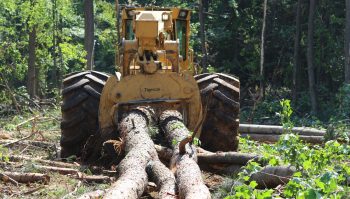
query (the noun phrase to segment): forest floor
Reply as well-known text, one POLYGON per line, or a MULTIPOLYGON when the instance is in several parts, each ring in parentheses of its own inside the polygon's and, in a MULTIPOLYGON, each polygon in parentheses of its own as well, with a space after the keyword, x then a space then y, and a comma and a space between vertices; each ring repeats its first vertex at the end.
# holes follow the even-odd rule
MULTIPOLYGON (((350 194, 350 151, 349 138, 345 141, 332 140, 318 145, 311 145, 303 142, 295 134, 285 134, 276 144, 264 143, 259 143, 241 137, 239 151, 248 154, 258 154, 264 158, 265 165, 251 161, 239 170, 238 174, 223 175, 202 171, 202 178, 215 198, 233 198, 239 195, 244 198, 293 198, 301 196, 306 199, 310 194, 321 196, 325 198, 347 198, 350 194), (266 166, 294 166, 298 171, 288 178, 289 183, 272 188, 257 189, 257 183, 248 179, 255 173, 259 173, 266 166)), ((79 166, 79 159, 73 156, 62 161, 59 157, 60 123, 61 117, 60 108, 49 108, 9 117, 0 117, 0 198, 76 198, 88 192, 107 189, 115 179, 116 172, 114 167, 104 170, 92 167, 79 166), (51 178, 36 182, 18 183, 5 176, 6 172, 36 173, 45 174, 51 178), (87 178, 91 176, 98 177, 93 180, 87 178), (63 166, 66 170, 60 171, 63 166)), ((157 198, 156 187, 155 183, 148 183, 148 187, 142 198, 157 198)))
MULTIPOLYGON (((51 180, 45 181, 22 183, 12 183, 3 176, 0 176, 4 179, 0 183, 0 198, 76 198, 85 193, 97 190, 102 190, 108 188, 115 179, 114 177, 115 173, 112 169, 110 172, 104 172, 104 176, 109 175, 110 179, 97 182, 87 180, 75 179, 80 175, 90 175, 97 174, 101 175, 101 171, 93 171, 88 168, 84 168, 78 165, 79 160, 74 157, 64 160, 73 166, 68 169, 74 169, 78 171, 77 173, 61 174, 59 170, 55 171, 45 168, 51 164, 50 162, 42 162, 37 160, 45 160, 52 161, 52 165, 63 160, 59 158, 60 143, 59 145, 60 135, 60 111, 57 109, 44 110, 44 111, 11 118, 4 118, 0 119, 0 173, 7 172, 36 173, 47 174, 51 180), (17 157, 23 157, 26 159, 14 159, 17 157)), ((215 191, 218 186, 224 181, 224 177, 216 174, 202 171, 202 176, 206 184, 211 191, 215 191)), ((147 190, 142 198, 156 198, 155 183, 149 183, 147 190)))

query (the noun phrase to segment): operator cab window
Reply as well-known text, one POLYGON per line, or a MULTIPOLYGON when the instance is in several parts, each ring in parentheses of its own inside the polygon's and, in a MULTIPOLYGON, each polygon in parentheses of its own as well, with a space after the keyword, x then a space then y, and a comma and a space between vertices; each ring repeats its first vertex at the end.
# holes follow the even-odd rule
POLYGON ((126 20, 125 35, 125 39, 128 40, 134 40, 135 36, 134 31, 133 33, 132 20, 128 19, 129 20, 126 20))
POLYGON ((176 31, 177 39, 179 39, 179 42, 180 54, 183 58, 183 60, 186 60, 186 48, 187 48, 186 44, 187 44, 186 40, 186 36, 187 30, 186 32, 187 25, 187 21, 183 20, 176 20, 176 31))

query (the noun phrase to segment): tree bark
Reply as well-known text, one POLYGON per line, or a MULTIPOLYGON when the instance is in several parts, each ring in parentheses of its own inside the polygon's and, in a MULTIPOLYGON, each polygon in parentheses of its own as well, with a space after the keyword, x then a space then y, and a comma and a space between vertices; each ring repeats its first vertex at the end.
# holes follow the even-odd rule
POLYGON ((344 68, 345 76, 345 83, 350 84, 350 0, 346 0, 346 16, 345 41, 345 70, 344 68))
POLYGON ((148 126, 152 121, 152 111, 138 108, 128 113, 122 120, 119 127, 122 139, 124 140, 124 149, 126 156, 120 163, 118 166, 119 177, 117 182, 113 183, 111 187, 107 192, 104 198, 114 199, 117 198, 126 199, 139 198, 146 188, 148 181, 146 170, 147 163, 151 160, 157 160, 158 158, 157 153, 154 147, 154 144, 148 133, 148 126))
POLYGON ((85 30, 84 47, 87 54, 86 56, 87 64, 86 69, 88 70, 92 70, 93 68, 94 61, 93 60, 94 37, 94 15, 93 4, 93 0, 84 0, 84 18, 85 30))
POLYGON ((258 185, 257 188, 263 189, 266 188, 274 188, 278 186, 278 185, 282 185, 287 184, 292 177, 295 171, 295 169, 291 167, 283 166, 266 166, 268 167, 264 167, 261 171, 255 173, 250 177, 250 181, 256 181, 258 185))
POLYGON ((294 58, 293 77, 293 101, 296 101, 297 99, 297 94, 299 90, 300 86, 300 45, 301 25, 301 5, 302 1, 300 0, 298 0, 297 4, 296 15, 296 30, 294 44, 294 58))
POLYGON ((316 3, 316 0, 310 0, 309 10, 308 25, 307 47, 307 58, 308 70, 309 90, 311 106, 311 113, 315 115, 317 115, 317 105, 315 79, 314 55, 314 51, 313 47, 314 41, 314 19, 316 3))
POLYGON ((198 15, 199 13, 200 31, 201 48, 202 54, 202 58, 201 65, 202 63, 203 72, 207 72, 207 53, 205 37, 205 24, 203 4, 203 0, 198 0, 199 6, 199 10, 198 15))
POLYGON ((150 161, 147 166, 146 170, 151 181, 156 183, 156 184, 159 189, 158 197, 164 199, 176 199, 176 182, 174 174, 163 164, 158 160, 156 161, 150 161))
POLYGON ((185 144, 185 151, 180 150, 182 144, 184 144, 183 140, 188 140, 189 137, 191 137, 190 133, 183 123, 181 114, 176 111, 166 111, 161 114, 160 119, 161 126, 167 138, 168 142, 172 144, 173 153, 170 166, 171 170, 175 172, 177 178, 177 182, 179 189, 179 198, 197 199, 202 198, 204 199, 211 198, 210 193, 208 189, 205 185, 201 176, 201 172, 199 167, 196 162, 197 162, 197 158, 196 149, 191 145, 189 143, 185 144))
POLYGON ((264 82, 265 84, 264 59, 265 58, 264 55, 265 42, 266 26, 267 4, 267 0, 264 0, 263 9, 263 20, 261 36, 260 61, 260 96, 263 97, 264 97, 265 91, 265 87, 264 82))
POLYGON ((33 26, 30 31, 29 34, 29 40, 28 47, 29 45, 28 59, 28 63, 27 82, 27 90, 30 97, 33 98, 37 96, 38 87, 37 89, 38 82, 37 84, 38 78, 37 76, 38 72, 37 73, 38 68, 36 66, 36 36, 37 38, 36 32, 36 28, 37 27, 33 26))

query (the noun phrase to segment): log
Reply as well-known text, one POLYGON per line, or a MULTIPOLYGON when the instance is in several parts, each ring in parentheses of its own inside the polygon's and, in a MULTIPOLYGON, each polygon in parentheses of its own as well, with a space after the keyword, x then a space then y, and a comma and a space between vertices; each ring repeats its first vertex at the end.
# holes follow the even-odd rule
MULTIPOLYGON (((249 161, 253 160, 257 162, 259 162, 262 158, 263 157, 255 154, 251 154, 236 152, 218 152, 214 153, 214 152, 207 151, 199 147, 197 147, 197 154, 198 164, 202 165, 203 164, 223 164, 242 165, 246 165, 249 161)), ((155 145, 156 150, 160 158, 167 161, 171 160, 172 154, 173 154, 173 150, 163 146, 157 145, 155 145)))
MULTIPOLYGON (((274 143, 279 141, 280 137, 280 135, 272 134, 240 134, 242 135, 240 136, 245 138, 249 136, 251 140, 262 142, 267 142, 274 143)), ((305 142, 313 144, 319 144, 323 143, 324 139, 324 137, 322 136, 309 136, 299 135, 300 140, 302 140, 305 142)))
POLYGON ((199 164, 206 164, 204 163, 211 164, 228 164, 241 165, 245 165, 250 161, 261 162, 262 156, 252 154, 248 154, 236 152, 218 152, 214 153, 208 151, 204 153, 198 153, 198 160, 199 164))
POLYGON ((159 195, 158 193, 158 198, 167 199, 175 199, 177 198, 176 193, 176 182, 174 174, 163 164, 158 160, 159 161, 150 161, 147 166, 146 169, 147 173, 150 178, 151 181, 156 183, 158 189, 159 195))
POLYGON ((278 186, 278 185, 282 185, 287 184, 292 177, 295 171, 295 168, 291 167, 283 166, 266 166, 260 171, 251 175, 250 180, 251 181, 256 181, 258 185, 257 188, 261 189, 268 188, 274 188, 278 186))
MULTIPOLYGON (((285 131, 282 126, 272 125, 266 125, 246 124, 240 124, 239 127, 239 132, 249 134, 283 134, 285 131)), ((292 132, 300 135, 315 136, 323 136, 326 134, 326 130, 319 130, 314 128, 306 127, 292 127, 292 132)))
MULTIPOLYGON (((20 183, 24 183, 39 182, 46 184, 48 184, 50 180, 50 178, 48 175, 39 173, 28 173, 10 172, 3 172, 1 173, 5 176, 7 176, 16 181, 20 183)), ((3 179, 4 181, 4 176, 3 179)))
POLYGON ((174 171, 176 175, 180 198, 195 199, 199 199, 201 198, 206 199, 211 197, 209 190, 205 185, 201 176, 201 172, 197 162, 196 150, 193 146, 188 143, 185 144, 185 151, 180 151, 181 146, 183 140, 188 140, 188 137, 190 137, 190 133, 183 123, 181 114, 177 111, 168 110, 163 112, 160 117, 160 124, 167 138, 167 141, 171 144, 173 151, 170 168, 174 171))
POLYGON ((157 152, 155 151, 154 144, 148 133, 148 125, 153 122, 153 111, 149 109, 140 107, 127 113, 120 123, 119 128, 122 139, 125 141, 124 146, 124 150, 126 154, 125 158, 120 163, 118 167, 118 172, 120 175, 117 182, 113 183, 111 187, 107 192, 103 198, 114 199, 118 198, 125 199, 140 198, 147 185, 148 181, 147 173, 145 169, 148 162, 152 159, 158 159, 157 152))

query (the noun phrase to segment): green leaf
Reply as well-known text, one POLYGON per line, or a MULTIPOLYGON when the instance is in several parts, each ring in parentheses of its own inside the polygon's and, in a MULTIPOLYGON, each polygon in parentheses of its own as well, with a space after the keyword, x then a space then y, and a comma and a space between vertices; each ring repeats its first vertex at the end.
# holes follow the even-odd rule
POLYGON ((250 187, 253 188, 254 188, 258 185, 256 181, 251 181, 249 184, 250 187))

